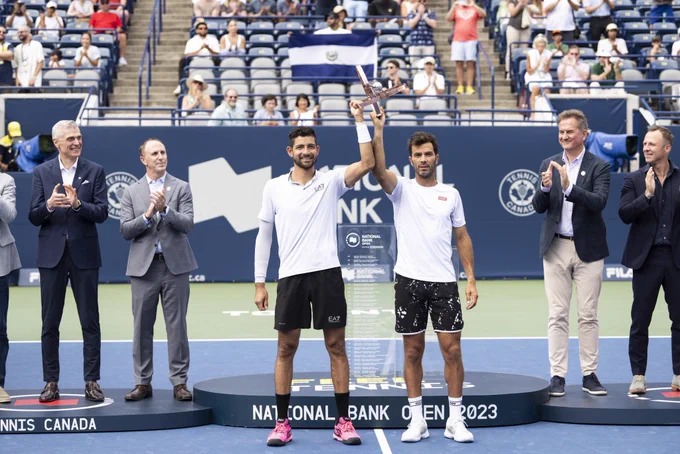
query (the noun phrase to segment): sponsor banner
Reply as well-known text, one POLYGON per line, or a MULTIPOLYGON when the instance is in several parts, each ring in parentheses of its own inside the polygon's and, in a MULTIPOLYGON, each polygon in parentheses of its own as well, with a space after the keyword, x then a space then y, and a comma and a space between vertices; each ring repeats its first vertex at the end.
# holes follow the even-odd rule
POLYGON ((633 275, 633 270, 622 265, 609 264, 605 264, 603 271, 603 281, 632 281, 633 275))

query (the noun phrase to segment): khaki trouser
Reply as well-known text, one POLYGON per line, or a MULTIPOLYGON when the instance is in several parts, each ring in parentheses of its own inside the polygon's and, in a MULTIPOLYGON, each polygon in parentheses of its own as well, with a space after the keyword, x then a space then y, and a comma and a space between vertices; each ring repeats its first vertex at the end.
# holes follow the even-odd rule
POLYGON ((569 313, 572 290, 572 279, 575 283, 578 314, 578 332, 581 369, 584 376, 597 371, 598 355, 599 329, 597 313, 598 301, 601 288, 604 259, 589 263, 581 261, 577 255, 574 242, 566 239, 555 238, 544 257, 544 278, 546 294, 549 306, 548 339, 551 376, 565 377, 568 369, 569 313))

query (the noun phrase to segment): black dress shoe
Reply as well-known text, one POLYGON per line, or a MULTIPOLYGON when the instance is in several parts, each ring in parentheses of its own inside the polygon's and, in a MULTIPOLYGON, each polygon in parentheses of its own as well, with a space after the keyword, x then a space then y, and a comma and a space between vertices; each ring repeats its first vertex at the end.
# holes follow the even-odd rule
POLYGON ((125 395, 125 401, 139 401, 148 398, 152 397, 153 392, 151 384, 147 385, 137 385, 132 391, 125 395))
POLYGON ((94 402, 103 402, 105 399, 104 393, 102 391, 99 385, 96 381, 87 381, 85 389, 85 396, 87 400, 94 402))
POLYGON ((191 401, 192 399, 192 395, 191 393, 186 386, 186 384, 180 384, 175 386, 174 387, 174 396, 175 400, 182 401, 191 401))
POLYGON ((39 402, 45 403, 48 402, 52 402, 59 399, 59 390, 57 382, 48 382, 45 386, 39 398, 39 402))

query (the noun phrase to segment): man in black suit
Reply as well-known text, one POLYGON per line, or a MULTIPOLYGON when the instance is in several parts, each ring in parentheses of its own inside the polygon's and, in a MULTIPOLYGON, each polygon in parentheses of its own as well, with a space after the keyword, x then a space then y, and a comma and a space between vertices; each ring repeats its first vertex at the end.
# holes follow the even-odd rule
POLYGON ((587 119, 580 110, 567 110, 558 115, 559 141, 565 151, 543 161, 540 168, 541 184, 532 201, 536 213, 547 212, 542 227, 540 243, 540 255, 543 259, 545 287, 549 306, 548 340, 551 371, 550 396, 563 396, 565 392, 565 378, 568 366, 569 322, 569 311, 572 292, 572 280, 576 285, 580 363, 583 377, 582 390, 593 395, 606 395, 606 390, 600 383, 596 375, 598 360, 599 329, 597 311, 605 257, 609 255, 606 240, 606 229, 602 214, 607 201, 610 183, 610 165, 587 151, 584 146, 588 131, 587 119))
POLYGON ((85 394, 88 400, 98 402, 104 401, 104 395, 97 382, 100 378, 100 357, 101 339, 98 306, 98 277, 101 260, 96 223, 103 223, 108 216, 104 167, 80 157, 82 150, 82 137, 76 122, 63 120, 55 124, 52 131, 53 141, 59 152, 58 157, 36 167, 33 173, 32 195, 29 219, 32 224, 40 227, 37 254, 37 264, 40 274, 42 313, 42 332, 41 336, 44 380, 47 384, 40 396, 40 402, 50 402, 59 398, 59 327, 63 312, 67 282, 70 281, 77 307, 83 335, 85 394))
POLYGON ((621 264, 633 269, 633 303, 631 313, 632 320, 629 339, 629 356, 633 377, 629 392, 635 394, 644 394, 646 390, 646 377, 648 332, 660 287, 663 287, 671 321, 671 334, 673 377, 671 386, 673 391, 680 391, 680 215, 675 217, 677 207, 680 202, 680 174, 677 166, 668 159, 674 137, 667 128, 660 126, 651 126, 644 138, 643 151, 647 165, 625 177, 621 195, 619 215, 625 224, 631 224, 630 230, 621 264))

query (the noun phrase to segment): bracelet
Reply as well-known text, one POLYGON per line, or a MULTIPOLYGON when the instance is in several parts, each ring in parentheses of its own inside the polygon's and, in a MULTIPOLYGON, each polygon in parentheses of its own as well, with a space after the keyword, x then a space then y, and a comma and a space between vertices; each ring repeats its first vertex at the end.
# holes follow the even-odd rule
POLYGON ((356 123, 356 129, 357 133, 358 143, 367 143, 371 142, 371 137, 367 126, 365 122, 360 122, 362 123, 356 123))

